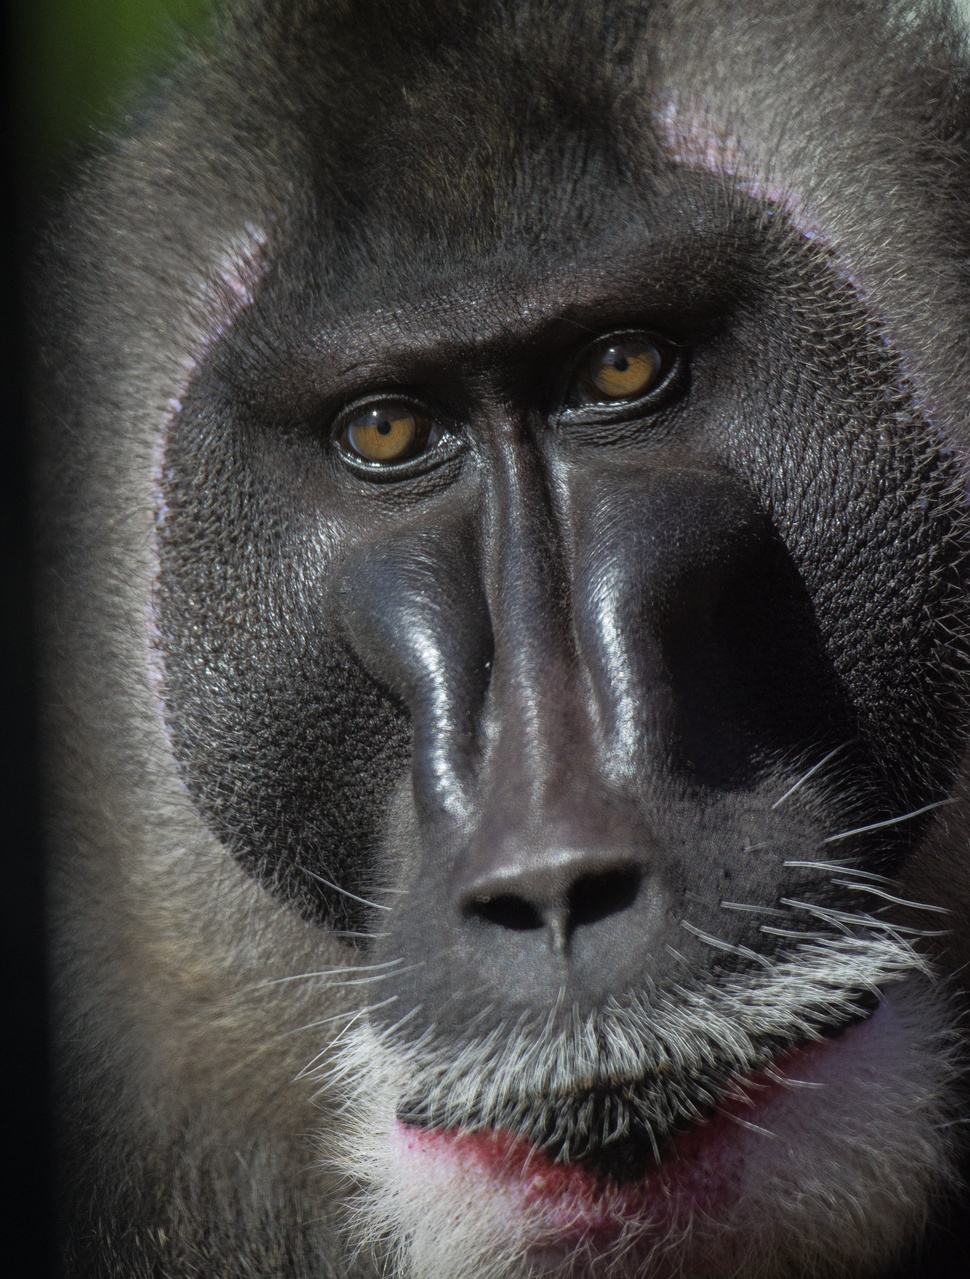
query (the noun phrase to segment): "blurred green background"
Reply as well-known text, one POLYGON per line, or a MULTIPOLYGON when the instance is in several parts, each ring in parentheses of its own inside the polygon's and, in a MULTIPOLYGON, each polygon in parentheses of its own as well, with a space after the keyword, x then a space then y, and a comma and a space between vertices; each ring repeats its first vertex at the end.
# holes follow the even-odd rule
POLYGON ((132 86, 158 65, 175 43, 180 27, 199 27, 211 6, 209 0, 21 0, 15 9, 19 95, 22 106, 20 141, 27 170, 43 174, 91 125, 109 122, 132 86))

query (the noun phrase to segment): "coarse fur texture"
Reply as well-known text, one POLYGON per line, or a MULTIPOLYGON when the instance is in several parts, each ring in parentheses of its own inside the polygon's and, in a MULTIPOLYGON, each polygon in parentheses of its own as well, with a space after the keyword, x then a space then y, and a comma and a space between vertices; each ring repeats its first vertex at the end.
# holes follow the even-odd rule
POLYGON ((248 0, 231 7, 84 163, 43 236, 37 300, 41 515, 62 1192, 67 1275, 152 1279, 904 1279, 966 1273, 965 976, 970 956, 968 808, 970 605, 970 52, 956 6, 854 0, 248 0))

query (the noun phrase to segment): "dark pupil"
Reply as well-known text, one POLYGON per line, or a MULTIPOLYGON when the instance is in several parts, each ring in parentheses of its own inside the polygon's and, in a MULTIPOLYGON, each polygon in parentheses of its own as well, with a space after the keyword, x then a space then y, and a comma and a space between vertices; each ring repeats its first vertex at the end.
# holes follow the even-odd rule
POLYGON ((376 425, 378 433, 385 436, 391 433, 393 425, 392 420, 385 416, 379 419, 376 425))
POLYGON ((619 373, 624 373, 629 367, 629 361, 627 357, 611 352, 608 356, 607 362, 619 373))

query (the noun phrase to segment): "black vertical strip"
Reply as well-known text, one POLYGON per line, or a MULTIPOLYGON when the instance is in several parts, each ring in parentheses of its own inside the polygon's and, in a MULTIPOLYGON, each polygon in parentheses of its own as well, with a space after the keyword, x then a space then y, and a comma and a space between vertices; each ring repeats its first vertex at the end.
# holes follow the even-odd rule
POLYGON ((0 809, 0 1036, 3 1083, 0 1130, 4 1170, 3 1271, 46 1279, 57 1273, 51 1169, 51 1142, 43 865, 35 726, 36 694, 30 519, 29 436, 26 381, 27 353, 24 329, 24 269, 34 172, 28 156, 22 43, 18 40, 20 11, 14 0, 0 6, 0 120, 0 239, 0 503, 0 809))

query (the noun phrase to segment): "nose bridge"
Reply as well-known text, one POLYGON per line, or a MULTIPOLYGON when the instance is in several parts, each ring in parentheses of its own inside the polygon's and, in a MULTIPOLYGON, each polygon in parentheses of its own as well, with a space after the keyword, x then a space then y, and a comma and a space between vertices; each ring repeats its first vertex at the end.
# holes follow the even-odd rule
POLYGON ((598 709, 603 690, 594 690, 590 679, 603 677, 603 663, 590 665, 583 655, 592 638, 581 638, 576 609, 585 592, 575 580, 577 566, 568 511, 558 497, 539 450, 510 448, 494 470, 481 546, 482 582, 493 635, 493 665, 484 708, 484 749, 479 770, 472 823, 451 867, 448 892, 458 917, 474 926, 486 923, 509 935, 543 932, 555 952, 566 953, 575 928, 609 920, 600 930, 602 937, 615 937, 618 922, 640 897, 648 856, 646 835, 631 808, 609 784, 598 709))
POLYGON ((569 784, 566 775, 581 753, 584 773, 588 771, 593 750, 588 683, 577 648, 573 614, 572 569, 564 513, 558 506, 537 451, 509 450, 500 467, 495 468, 482 549, 483 586, 491 623, 493 646, 492 670, 485 711, 486 785, 500 787, 508 799, 520 798, 536 818, 550 789, 569 784))

